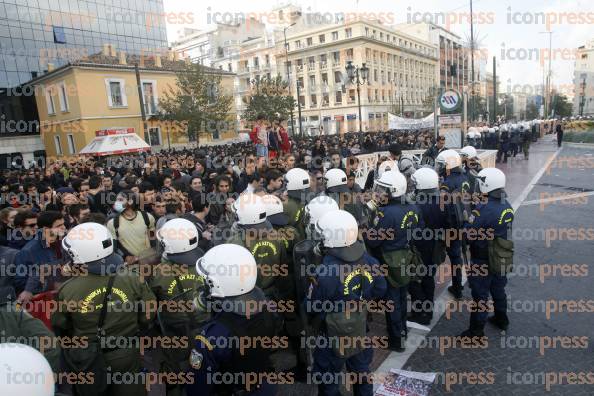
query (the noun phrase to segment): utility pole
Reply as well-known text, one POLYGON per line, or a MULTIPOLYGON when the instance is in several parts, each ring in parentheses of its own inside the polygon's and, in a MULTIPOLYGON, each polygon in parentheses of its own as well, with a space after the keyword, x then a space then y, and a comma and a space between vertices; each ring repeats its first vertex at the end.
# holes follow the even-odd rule
POLYGON ((148 144, 152 147, 151 137, 147 127, 146 113, 144 104, 144 100, 140 75, 138 64, 137 62, 134 66, 135 70, 136 77, 138 92, 139 100, 140 104, 142 121, 143 125, 143 129, 144 137, 148 137, 148 144))
POLYGON ((474 53, 474 49, 475 43, 474 38, 473 15, 473 2, 474 1, 470 0, 470 6, 471 40, 471 71, 472 75, 471 80, 471 121, 474 121, 475 111, 475 74, 474 53))
POLYGON ((546 81, 546 92, 544 102, 545 100, 545 110, 544 115, 547 119, 551 110, 551 80, 552 72, 551 68, 552 56, 552 36, 555 31, 546 31, 544 32, 540 32, 540 34, 549 34, 549 63, 548 68, 549 68, 546 81))
POLYGON ((494 101, 493 108, 493 122, 494 124, 497 120, 497 109, 498 105, 497 100, 497 84, 496 63, 496 57, 493 57, 493 89, 494 93, 493 100, 494 101))
POLYGON ((301 94, 300 93, 300 88, 299 79, 296 80, 297 84, 297 99, 299 123, 299 132, 301 137, 303 137, 302 120, 302 116, 300 98, 301 94))

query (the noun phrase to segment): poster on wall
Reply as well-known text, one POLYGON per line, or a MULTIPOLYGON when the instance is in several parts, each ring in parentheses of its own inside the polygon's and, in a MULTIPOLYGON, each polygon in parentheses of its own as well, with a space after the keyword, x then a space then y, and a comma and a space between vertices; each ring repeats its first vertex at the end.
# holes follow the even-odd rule
POLYGON ((439 136, 445 136, 446 140, 446 148, 462 148, 462 116, 459 114, 452 114, 450 115, 440 115, 438 123, 439 127, 439 136))

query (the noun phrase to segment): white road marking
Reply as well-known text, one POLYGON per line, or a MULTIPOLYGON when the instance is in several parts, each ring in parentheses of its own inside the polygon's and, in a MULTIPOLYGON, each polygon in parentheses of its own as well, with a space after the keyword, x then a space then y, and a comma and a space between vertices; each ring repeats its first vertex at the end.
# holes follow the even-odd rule
POLYGON ((514 201, 511 207, 516 211, 532 190, 534 186, 542 176, 548 169, 552 163, 556 158, 559 154, 562 148, 558 148, 556 152, 552 155, 546 163, 544 167, 539 170, 522 192, 514 201))
POLYGON ((520 206, 535 205, 544 204, 549 203, 566 200, 570 200, 577 199, 594 195, 594 192, 583 192, 585 193, 568 194, 555 197, 548 198, 528 201, 523 202, 520 206))
MULTIPOLYGON (((391 352, 378 368, 375 372, 379 374, 390 372, 390 369, 403 369, 410 356, 416 351, 428 334, 427 331, 414 332, 414 327, 409 327, 408 337, 406 341, 406 350, 402 353, 391 352)), ((536 174, 518 197, 514 201, 512 205, 515 212, 517 210, 530 193, 537 182, 548 169, 561 151, 559 147, 551 156, 540 170, 536 174)), ((428 327, 431 329, 435 326, 445 312, 445 307, 448 306, 448 301, 453 300, 446 287, 439 296, 435 299, 433 320, 428 327)), ((463 273, 462 285, 466 285, 466 275, 464 270, 463 273)), ((378 388, 380 384, 374 383, 374 391, 378 388)))

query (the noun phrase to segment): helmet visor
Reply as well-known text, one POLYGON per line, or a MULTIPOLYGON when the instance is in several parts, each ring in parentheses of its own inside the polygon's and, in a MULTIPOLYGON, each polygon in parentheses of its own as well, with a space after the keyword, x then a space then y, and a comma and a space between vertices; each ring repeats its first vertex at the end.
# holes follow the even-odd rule
POLYGON ((390 199, 391 193, 390 188, 384 185, 382 185, 376 182, 373 187, 371 192, 372 192, 373 199, 379 202, 384 202, 390 199))

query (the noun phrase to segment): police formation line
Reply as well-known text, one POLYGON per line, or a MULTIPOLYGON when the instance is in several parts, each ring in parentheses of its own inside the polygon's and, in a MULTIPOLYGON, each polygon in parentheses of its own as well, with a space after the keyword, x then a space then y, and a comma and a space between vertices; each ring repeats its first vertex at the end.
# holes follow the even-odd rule
MULTIPOLYGON (((64 282, 57 293, 57 302, 82 301, 82 306, 72 310, 56 309, 50 320, 57 337, 86 337, 86 347, 44 351, 52 371, 75 373, 76 377, 93 372, 93 382, 83 381, 72 383, 75 395, 144 395, 148 387, 140 381, 119 384, 109 380, 113 373, 190 373, 192 381, 163 381, 168 395, 274 395, 281 386, 272 377, 272 373, 305 383, 312 378, 339 378, 344 367, 358 378, 352 385, 356 395, 369 396, 373 393, 371 366, 374 350, 385 347, 397 353, 404 352, 408 335, 407 320, 428 326, 434 318, 435 274, 447 255, 451 266, 452 284, 448 290, 456 300, 463 297, 462 273, 464 266, 483 266, 488 270, 467 273, 472 297, 478 307, 493 299, 494 314, 490 318, 486 310, 471 311, 468 328, 458 336, 477 345, 484 343, 487 322, 505 331, 510 323, 507 316, 506 276, 512 268, 513 243, 510 237, 514 213, 505 196, 506 176, 496 168, 481 169, 475 148, 469 146, 460 151, 437 149, 433 167, 419 167, 396 146, 391 148, 391 157, 375 170, 368 200, 350 199, 346 173, 337 167, 324 173, 325 190, 307 201, 311 180, 308 171, 295 167, 284 175, 286 195, 283 199, 259 191, 244 193, 231 205, 235 218, 228 239, 204 252, 199 246, 201 236, 193 223, 184 218, 169 219, 156 232, 160 257, 152 265, 178 268, 172 271, 151 271, 151 275, 141 277, 135 265, 124 261, 112 232, 102 224, 90 222, 74 226, 61 242, 69 266, 85 266, 86 271, 64 282), (181 348, 150 347, 142 357, 137 344, 120 346, 105 339, 163 336, 182 337, 190 341, 181 348), (368 333, 371 312, 366 307, 383 300, 387 335, 379 342, 351 342, 355 340, 374 340, 368 333), (273 339, 284 336, 282 368, 272 359, 278 348, 268 348, 260 341, 241 348, 230 339, 273 339), (489 230, 489 238, 445 238, 449 229, 462 236, 470 230, 489 230), (266 302, 293 301, 294 309, 275 313, 266 302), (118 308, 134 301, 156 309, 133 313, 118 308), (154 301, 187 301, 190 309, 175 311, 154 301), (444 200, 455 193, 477 197, 474 201, 444 200), (280 272, 260 270, 282 265, 288 270, 280 272), (389 229, 389 238, 373 237, 389 229), (407 311, 407 299, 410 294, 412 311, 407 311), (314 309, 323 306, 342 307, 338 309, 314 309), (258 381, 241 382, 242 377, 258 381), (259 238, 248 238, 256 231, 259 238)), ((48 366, 36 350, 3 346, 2 359, 21 359, 48 366)), ((12 330, 16 335, 27 331, 42 335, 50 332, 21 310, 9 314, 22 317, 12 330)), ((320 395, 339 395, 340 381, 316 381, 320 395)))

